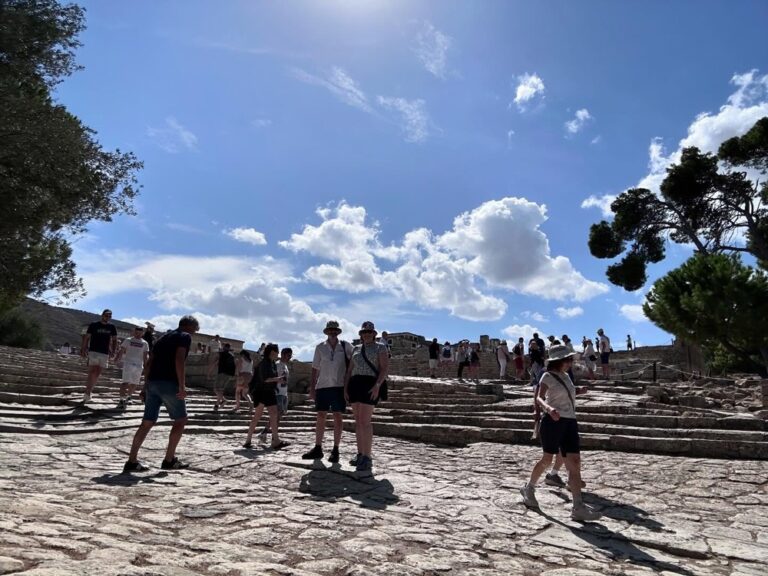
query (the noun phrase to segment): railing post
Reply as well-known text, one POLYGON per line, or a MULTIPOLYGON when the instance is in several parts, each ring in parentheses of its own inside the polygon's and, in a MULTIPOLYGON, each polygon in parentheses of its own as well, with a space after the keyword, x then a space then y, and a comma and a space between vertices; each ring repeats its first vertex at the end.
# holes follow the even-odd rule
POLYGON ((653 373, 652 378, 654 385, 657 381, 657 363, 655 360, 653 363, 653 373))

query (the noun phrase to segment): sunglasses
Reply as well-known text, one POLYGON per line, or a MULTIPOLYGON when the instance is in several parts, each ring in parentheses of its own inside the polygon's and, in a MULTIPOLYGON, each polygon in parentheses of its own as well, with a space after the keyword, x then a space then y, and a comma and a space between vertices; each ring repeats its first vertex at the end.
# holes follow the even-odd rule
POLYGON ((371 334, 375 332, 374 330, 362 330, 358 333, 361 334, 371 334))

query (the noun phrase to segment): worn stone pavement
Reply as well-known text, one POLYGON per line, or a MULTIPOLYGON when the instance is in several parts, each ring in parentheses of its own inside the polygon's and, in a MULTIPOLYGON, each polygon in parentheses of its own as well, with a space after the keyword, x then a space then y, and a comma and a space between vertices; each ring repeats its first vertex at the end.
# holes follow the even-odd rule
MULTIPOLYGON (((567 576, 656 574, 765 576, 768 572, 768 462, 712 460, 592 451, 584 453, 585 500, 605 514, 599 522, 580 524, 569 520, 569 492, 541 485, 538 491, 542 514, 524 509, 518 491, 539 453, 534 447, 476 443, 464 449, 443 448, 388 438, 376 439, 375 477, 357 479, 346 462, 341 466, 302 461, 299 455, 313 443, 309 434, 293 434, 293 444, 282 452, 261 449, 249 452, 239 447, 241 436, 191 435, 182 440, 179 453, 193 464, 190 470, 166 473, 159 470, 168 428, 153 429, 141 456, 154 469, 144 474, 120 475, 132 433, 119 432, 70 436, 0 434, 0 574, 51 575, 346 575, 528 575, 567 576)), ((347 433, 341 450, 345 460, 352 456, 353 436, 347 433)))

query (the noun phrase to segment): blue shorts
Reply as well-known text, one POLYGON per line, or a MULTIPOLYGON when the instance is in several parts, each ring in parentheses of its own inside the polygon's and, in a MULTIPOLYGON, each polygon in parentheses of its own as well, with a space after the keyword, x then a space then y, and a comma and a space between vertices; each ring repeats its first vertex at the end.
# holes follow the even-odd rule
POLYGON ((340 386, 336 387, 316 389, 315 394, 315 407, 317 412, 326 412, 330 411, 335 413, 338 412, 342 413, 346 411, 346 402, 344 396, 344 388, 340 386))
POLYGON ((288 404, 288 397, 283 395, 276 395, 277 405, 279 415, 280 414, 284 414, 287 412, 288 404))
POLYGON ((604 365, 608 365, 609 361, 610 353, 601 353, 600 356, 601 364, 604 365))
POLYGON ((161 405, 165 406, 169 416, 173 420, 179 420, 187 417, 186 404, 185 400, 177 398, 178 388, 178 384, 174 381, 161 380, 147 382, 145 389, 145 409, 143 419, 155 422, 158 420, 161 405))

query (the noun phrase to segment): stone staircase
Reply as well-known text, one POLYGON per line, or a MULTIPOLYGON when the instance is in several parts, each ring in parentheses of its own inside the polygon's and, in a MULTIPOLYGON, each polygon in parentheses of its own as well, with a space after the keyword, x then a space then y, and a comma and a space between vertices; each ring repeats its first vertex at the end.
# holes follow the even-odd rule
MULTIPOLYGON (((768 428, 765 421, 749 413, 653 403, 645 394, 648 381, 626 379, 611 382, 599 381, 589 385, 590 393, 579 398, 579 422, 583 448, 700 457, 768 459, 768 428)), ((375 434, 443 445, 465 446, 475 442, 493 442, 532 444, 532 400, 529 384, 483 380, 481 384, 460 383, 455 380, 394 376, 391 381, 389 401, 380 403, 374 414, 375 434)), ((0 432, 33 433, 59 435, 133 430, 139 424, 143 410, 141 403, 133 403, 125 410, 117 410, 119 371, 113 368, 105 370, 94 391, 93 400, 86 405, 82 404, 85 376, 85 362, 78 357, 38 351, 0 347, 0 432)), ((213 394, 206 389, 193 387, 188 394, 189 434, 223 433, 244 436, 249 418, 247 413, 213 412, 213 394)), ((313 408, 304 395, 292 394, 292 406, 281 424, 281 432, 289 439, 301 435, 305 440, 313 435, 315 418, 313 408)), ((355 429, 349 414, 345 420, 345 430, 355 429)), ((171 422, 162 414, 158 425, 167 426, 171 422)))

